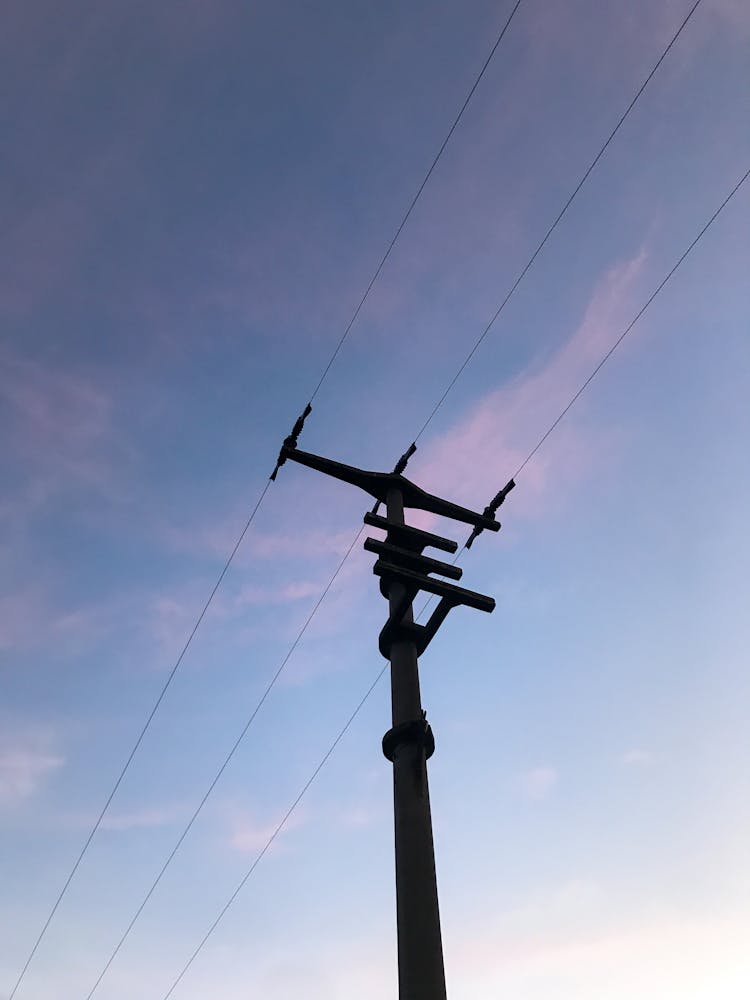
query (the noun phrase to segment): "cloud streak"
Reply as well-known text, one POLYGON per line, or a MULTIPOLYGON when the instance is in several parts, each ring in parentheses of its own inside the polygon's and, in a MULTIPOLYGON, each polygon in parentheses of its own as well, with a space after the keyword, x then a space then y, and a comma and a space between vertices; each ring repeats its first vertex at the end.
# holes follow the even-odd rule
POLYGON ((532 801, 540 801, 548 797, 558 780, 558 772, 553 768, 546 766, 541 766, 530 770, 519 777, 520 786, 525 796, 532 801))
POLYGON ((114 499, 117 495, 115 484, 121 482, 119 471, 123 464, 132 460, 134 454, 116 427, 114 401, 101 385, 83 375, 57 370, 4 350, 0 355, 0 407, 6 423, 6 447, 26 476, 21 503, 25 509, 42 505, 52 496, 74 489, 91 490, 114 499))
MULTIPOLYGON (((608 271, 596 286, 577 328, 549 359, 490 392, 449 429, 426 446, 420 455, 419 476, 425 486, 469 505, 480 506, 514 473, 538 438, 545 431, 621 331, 632 313, 634 296, 647 257, 644 249, 608 271)), ((534 457, 524 471, 525 508, 537 512, 543 509, 552 485, 558 486, 572 471, 580 474, 590 459, 591 438, 569 426, 558 431, 555 447, 534 457)))
POLYGON ((21 746, 13 748, 0 749, 0 806, 13 806, 33 795, 48 776, 61 768, 66 761, 62 756, 42 750, 21 746))
MULTIPOLYGON (((274 834, 278 825, 278 820, 267 822, 260 821, 253 815, 246 811, 235 813, 231 822, 231 831, 229 837, 229 844, 232 849, 242 854, 257 854, 265 848, 269 840, 274 834)), ((278 847, 280 840, 291 831, 305 825, 306 819, 303 811, 294 813, 275 838, 271 850, 278 847)))

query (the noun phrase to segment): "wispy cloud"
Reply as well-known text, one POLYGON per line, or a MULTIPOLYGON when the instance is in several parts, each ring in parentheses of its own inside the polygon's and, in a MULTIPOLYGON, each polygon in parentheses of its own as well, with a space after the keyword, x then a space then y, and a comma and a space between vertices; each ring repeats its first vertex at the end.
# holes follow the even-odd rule
POLYGON ((597 1000, 604 996, 613 1000, 630 1000, 633 996, 674 998, 690 996, 696 1000, 732 1000, 748 994, 750 975, 745 958, 748 922, 728 913, 695 920, 665 907, 639 914, 614 911, 605 905, 607 895, 589 896, 551 891, 547 903, 541 896, 533 907, 496 915, 482 926, 470 924, 457 940, 454 955, 455 972, 469 996, 520 995, 533 1000, 543 1000, 552 995, 563 1000, 597 1000))
POLYGON ((526 772, 520 776, 519 783, 524 795, 532 801, 541 801, 547 797, 558 780, 558 772, 553 768, 546 766, 540 766, 526 772))
POLYGON ((122 628, 125 622, 132 622, 140 617, 134 608, 136 599, 114 598, 72 607, 69 595, 61 595, 51 585, 32 584, 6 596, 0 596, 0 651, 31 649, 46 647, 54 651, 56 656, 79 652, 122 628))
POLYGON ((633 748, 623 753, 620 759, 621 763, 630 767, 642 767, 647 766, 653 762, 653 754, 646 750, 639 748, 633 748))
POLYGON ((63 766, 65 762, 64 757, 45 750, 22 746, 0 748, 0 806, 11 806, 33 795, 46 777, 63 766))
POLYGON ((72 488, 81 488, 116 497, 116 484, 123 482, 119 471, 132 460, 134 453, 116 427, 113 398, 92 377, 52 368, 4 350, 0 354, 0 409, 4 412, 6 447, 11 451, 18 468, 23 469, 27 480, 21 501, 25 507, 42 505, 49 497, 72 488))
MULTIPOLYGON (((252 528, 234 560, 239 567, 255 563, 259 560, 292 559, 315 559, 345 552, 354 536, 351 530, 328 530, 318 529, 257 532, 252 528)), ((156 525, 155 531, 161 543, 177 552, 197 556, 226 558, 232 550, 246 518, 246 512, 239 512, 217 524, 216 518, 187 525, 171 521, 156 525)))
MULTIPOLYGON (((622 330, 633 311, 634 297, 646 258, 644 250, 610 270, 596 286, 579 325, 556 352, 538 367, 529 369, 484 397, 447 431, 426 446, 418 456, 420 480, 427 488, 440 491, 468 505, 483 505, 514 472, 529 451, 622 330)), ((549 497, 553 483, 556 489, 587 466, 592 457, 591 432, 587 436, 569 425, 561 427, 552 446, 538 454, 524 470, 525 510, 538 511, 549 497)))
POLYGON ((237 608, 252 605, 284 604, 293 603, 311 596, 319 596, 324 586, 323 582, 315 581, 300 580, 274 587, 251 584, 245 584, 240 590, 234 602, 237 608))
MULTIPOLYGON (((265 848, 269 840, 278 826, 279 819, 268 821, 261 821, 253 814, 246 810, 235 810, 230 825, 229 845, 238 852, 243 853, 256 854, 265 848)), ((271 849, 276 848, 282 838, 292 830, 303 826, 306 822, 305 812, 301 810, 293 814, 275 839, 271 849)))
POLYGON ((162 805, 119 813, 107 814, 101 822, 102 829, 118 832, 125 832, 140 829, 151 829, 171 825, 182 819, 185 814, 185 808, 177 803, 169 805, 162 805))
POLYGON ((725 29, 745 38, 750 36, 750 9, 744 0, 717 0, 706 13, 711 13, 722 25, 725 29))
POLYGON ((384 814, 380 809, 367 803, 356 804, 340 811, 337 817, 337 821, 342 828, 348 830, 357 830, 371 826, 377 823, 383 818, 384 814))

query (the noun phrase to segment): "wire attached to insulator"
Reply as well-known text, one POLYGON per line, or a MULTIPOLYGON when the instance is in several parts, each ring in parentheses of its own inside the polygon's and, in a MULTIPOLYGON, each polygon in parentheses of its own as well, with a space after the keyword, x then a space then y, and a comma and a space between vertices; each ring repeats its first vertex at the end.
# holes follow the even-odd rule
MULTIPOLYGON (((400 475, 404 472, 411 456, 416 452, 417 448, 416 443, 413 442, 406 451, 400 458, 394 467, 393 474, 400 475)), ((381 501, 376 501, 372 509, 371 514, 377 514, 381 501)))
POLYGON ((270 481, 275 481, 279 470, 287 459, 287 451, 297 448, 299 435, 301 434, 306 419, 312 411, 312 407, 309 402, 304 411, 296 421, 290 434, 284 440, 277 459, 276 465, 270 477, 270 481))
MULTIPOLYGON (((484 510, 483 515, 486 517, 493 517, 499 508, 503 503, 507 495, 516 485, 514 479, 510 479, 508 483, 498 492, 490 503, 484 510)), ((484 529, 478 525, 473 530, 465 545, 468 550, 472 546, 473 542, 484 529)))

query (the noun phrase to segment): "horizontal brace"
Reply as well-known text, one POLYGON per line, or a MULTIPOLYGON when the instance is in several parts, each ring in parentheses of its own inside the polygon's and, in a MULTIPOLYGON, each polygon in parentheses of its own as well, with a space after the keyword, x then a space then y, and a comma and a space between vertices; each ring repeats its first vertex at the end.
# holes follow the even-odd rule
POLYGON ((445 599, 453 605, 463 605, 489 613, 495 610, 496 603, 493 598, 400 567, 379 558, 373 568, 373 573, 377 576, 390 578, 408 587, 416 586, 420 589, 445 599))
POLYGON ((435 573, 456 580, 460 580, 464 572, 461 568, 445 562, 431 558, 383 541, 368 537, 363 544, 365 550, 382 556, 397 565, 426 573, 435 573))
POLYGON ((385 517, 369 512, 364 515, 364 523, 372 527, 380 528, 387 531, 400 543, 415 548, 433 547, 454 554, 458 548, 458 544, 453 540, 407 525, 393 524, 385 517))
POLYGON ((488 530, 498 531, 500 526, 494 519, 429 493, 399 474, 364 470, 292 447, 285 444, 280 452, 280 460, 289 459, 362 489, 380 502, 387 503, 389 493, 396 491, 400 494, 404 507, 419 509, 488 530))

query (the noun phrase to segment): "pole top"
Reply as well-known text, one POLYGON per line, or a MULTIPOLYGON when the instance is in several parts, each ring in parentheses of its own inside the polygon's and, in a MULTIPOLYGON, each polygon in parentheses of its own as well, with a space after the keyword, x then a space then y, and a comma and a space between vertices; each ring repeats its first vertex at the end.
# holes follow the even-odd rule
POLYGON ((386 473, 363 470, 291 447, 284 446, 281 453, 285 460, 289 459, 360 488, 379 502, 386 503, 389 490, 397 490, 401 493, 405 507, 419 509, 465 523, 477 528, 495 531, 500 530, 500 524, 493 517, 478 513, 426 492, 399 473, 386 473))

